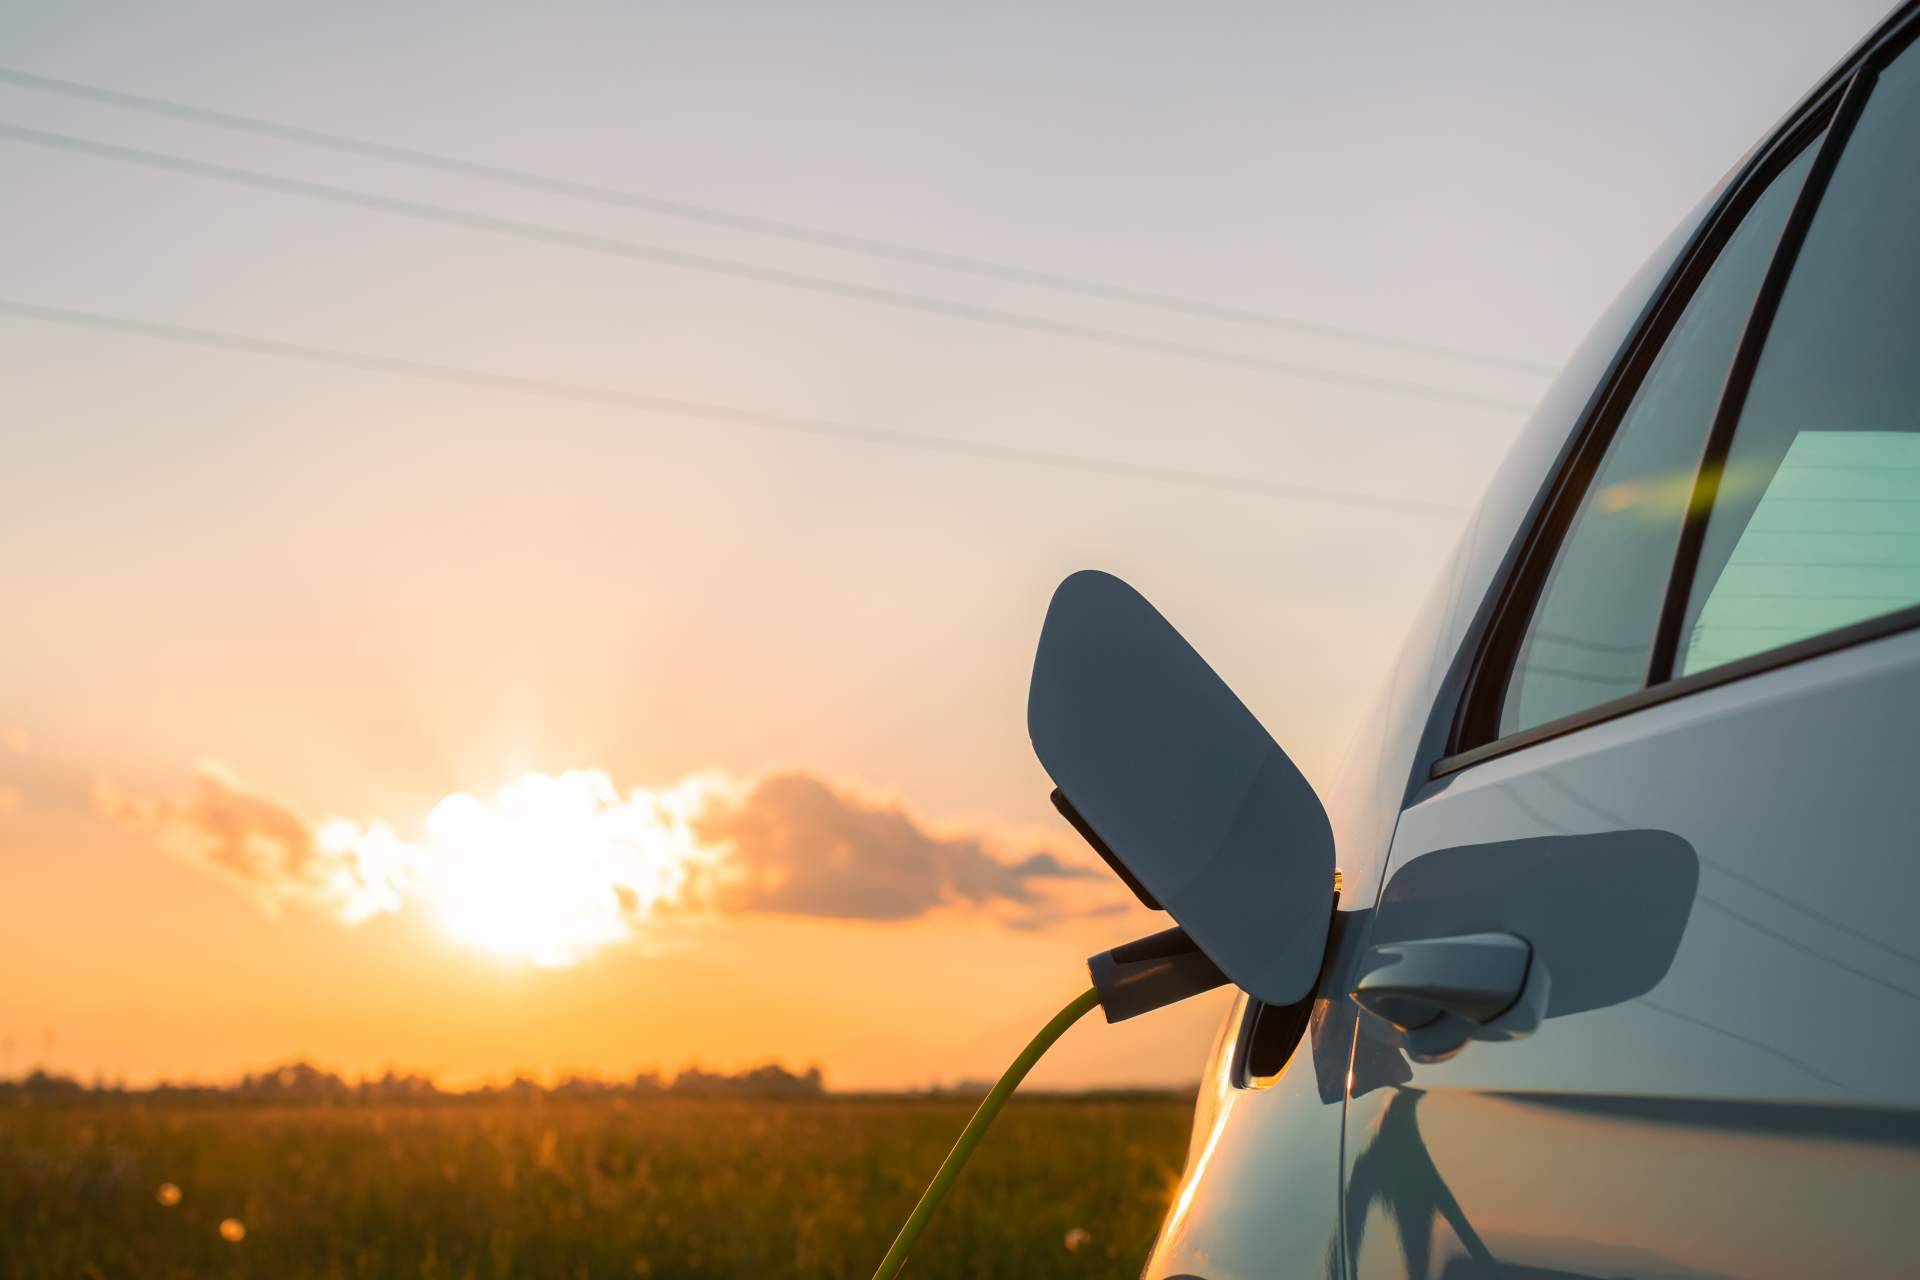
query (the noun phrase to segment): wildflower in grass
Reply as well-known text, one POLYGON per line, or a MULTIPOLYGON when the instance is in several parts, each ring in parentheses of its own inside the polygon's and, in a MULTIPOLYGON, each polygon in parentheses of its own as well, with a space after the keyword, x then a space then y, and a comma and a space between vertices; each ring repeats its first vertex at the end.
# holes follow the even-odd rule
POLYGON ((182 1196, 181 1190, 177 1185, 170 1182, 162 1182, 155 1191, 155 1199, 160 1205, 166 1207, 173 1207, 180 1203, 182 1196))
POLYGON ((1091 1233, 1084 1228, 1076 1226, 1066 1233, 1063 1242, 1066 1249, 1070 1252, 1076 1252, 1091 1242, 1091 1233))
POLYGON ((218 1229, 221 1238, 231 1243, 237 1243, 245 1239, 246 1228, 240 1220, 231 1217, 221 1220, 218 1229))

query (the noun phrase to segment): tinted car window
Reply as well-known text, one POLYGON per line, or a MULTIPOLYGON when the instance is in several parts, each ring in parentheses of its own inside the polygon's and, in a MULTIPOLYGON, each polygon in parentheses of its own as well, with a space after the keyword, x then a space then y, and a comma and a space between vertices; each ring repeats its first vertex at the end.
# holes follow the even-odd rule
POLYGON ((1501 707, 1499 733, 1504 736, 1636 691, 1646 683, 1649 658, 1682 524, 1723 383, 1753 301, 1814 153, 1811 145, 1778 174, 1745 216, 1688 303, 1633 398, 1556 555, 1518 652, 1501 707))
POLYGON ((1691 592, 1677 664, 1680 675, 1698 671, 1920 603, 1920 55, 1911 49, 1881 74, 1822 198, 1768 334, 1728 455, 1691 592))

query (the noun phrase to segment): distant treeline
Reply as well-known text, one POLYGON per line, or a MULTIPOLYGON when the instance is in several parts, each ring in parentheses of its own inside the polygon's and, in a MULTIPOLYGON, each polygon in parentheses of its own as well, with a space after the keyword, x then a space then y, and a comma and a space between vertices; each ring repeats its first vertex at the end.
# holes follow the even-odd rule
MULTIPOLYGON (((898 1101, 904 1098, 972 1100, 986 1094, 990 1081, 962 1081, 949 1086, 907 1090, 828 1093, 818 1066, 796 1073, 773 1063, 730 1074, 690 1067, 670 1078, 648 1071, 620 1081, 570 1075, 549 1086, 523 1076, 506 1084, 456 1090, 444 1088, 427 1075, 389 1071, 380 1077, 355 1082, 300 1061, 221 1084, 165 1083, 137 1089, 101 1079, 88 1082, 38 1069, 19 1079, 0 1079, 0 1106, 71 1101, 288 1103, 334 1105, 495 1101, 637 1100, 702 1098, 789 1099, 832 1097, 847 1101, 898 1101)), ((1195 1097, 1197 1085, 1159 1087, 1105 1087, 1064 1092, 1025 1090, 1022 1095, 1110 1102, 1152 1101, 1195 1097)))
POLYGON ((444 1089, 427 1075, 390 1071, 380 1077, 351 1082, 334 1073, 298 1061, 223 1084, 160 1084, 138 1089, 103 1081, 87 1082, 37 1069, 21 1079, 0 1080, 0 1105, 10 1102, 124 1098, 129 1100, 324 1103, 333 1104, 486 1100, 542 1100, 689 1097, 777 1098, 822 1096, 826 1090, 818 1066, 798 1074, 774 1063, 727 1075, 691 1066, 669 1080, 651 1071, 621 1081, 571 1075, 549 1086, 522 1076, 506 1084, 459 1090, 444 1089))

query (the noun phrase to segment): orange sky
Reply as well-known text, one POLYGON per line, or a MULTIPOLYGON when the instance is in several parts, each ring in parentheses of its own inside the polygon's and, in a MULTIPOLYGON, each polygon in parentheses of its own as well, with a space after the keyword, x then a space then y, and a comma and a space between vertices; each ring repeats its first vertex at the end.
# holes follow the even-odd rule
MULTIPOLYGON (((815 442, 644 434, 611 413, 520 406, 478 395, 243 366, 247 380, 210 356, 130 349, 115 377, 224 387, 219 401, 158 405, 166 427, 157 443, 80 381, 38 382, 54 435, 100 433, 87 458, 27 457, 41 482, 14 487, 33 515, 0 538, 0 573, 33 622, 0 635, 0 723, 31 735, 30 751, 0 753, 0 782, 20 797, 0 823, 8 891, 0 901, 0 964, 34 978, 0 992, 9 1070, 40 1062, 85 1075, 226 1076, 299 1055, 353 1074, 397 1065, 466 1080, 538 1073, 818 1062, 836 1087, 892 1087, 997 1074, 1012 1050, 1078 987, 1086 956, 1167 923, 1143 911, 1010 927, 1016 904, 995 900, 874 921, 712 907, 694 928, 649 924, 566 970, 534 971, 449 942, 419 905, 353 926, 297 899, 269 918, 255 889, 168 850, 164 832, 101 811, 101 785, 160 810, 186 802, 208 761, 302 823, 381 821, 416 841, 434 804, 456 791, 486 797, 531 771, 602 770, 622 791, 713 773, 739 784, 793 772, 1015 864, 1041 849, 1084 867, 1093 860, 1054 813, 1023 728, 1026 674, 1052 585, 1086 563, 1130 573, 1207 652, 1322 782, 1417 587, 1452 535, 1355 512, 1308 514, 1263 500, 820 448, 815 442)), ((1193 1079, 1223 1001, 1217 998, 1121 1028, 1083 1027, 1042 1066, 1042 1084, 1177 1082, 1193 1079)), ((1083 908, 1125 899, 1103 878, 1053 886, 1083 908)))
MULTIPOLYGON (((288 899, 268 911, 254 881, 157 842, 152 831, 103 815, 85 776, 68 772, 37 743, 4 762, 21 800, 4 818, 11 843, 8 926, 0 940, 0 966, 31 977, 0 994, 11 1065, 45 1061, 67 1070, 128 1078, 209 1078, 298 1055, 355 1074, 396 1066, 430 1071, 453 1083, 496 1079, 512 1072, 620 1074, 695 1064, 733 1068, 776 1057, 793 1064, 823 1063, 835 1087, 896 1087, 992 1074, 1010 1045, 1074 991, 1085 954, 1158 925, 1139 907, 1036 929, 1008 928, 1006 912, 949 905, 902 920, 825 919, 732 906, 691 908, 636 923, 634 940, 597 948, 561 968, 486 954, 445 935, 423 902, 349 926, 323 904, 288 899)), ((1197 1070, 1195 1050, 1221 1003, 1213 998, 1150 1026, 1084 1028, 1055 1055, 1047 1079, 1078 1083, 1162 1079, 1197 1070)), ((1080 907, 1123 903, 1104 881, 1063 881, 1080 907)))

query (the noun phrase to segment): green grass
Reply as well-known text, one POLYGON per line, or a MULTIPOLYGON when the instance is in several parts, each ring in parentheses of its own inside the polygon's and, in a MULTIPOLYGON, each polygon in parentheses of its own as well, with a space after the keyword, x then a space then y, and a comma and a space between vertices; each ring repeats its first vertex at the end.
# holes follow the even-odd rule
MULTIPOLYGON (((787 1101, 676 1100, 288 1106, 91 1100, 0 1106, 0 1273, 14 1280, 141 1277, 475 1277, 867 1277, 972 1109, 968 1101, 829 1099, 787 1101), (245 1239, 229 1243, 218 1228, 229 1217, 245 1225, 245 1239), (178 1204, 159 1203, 161 1183, 180 1187, 178 1204)), ((1181 1169, 1191 1105, 1181 1098, 1015 1100, 984 1143, 907 1266, 908 1277, 1134 1277, 1181 1169), (1076 1227, 1091 1237, 1075 1250, 1065 1240, 1076 1227)))

